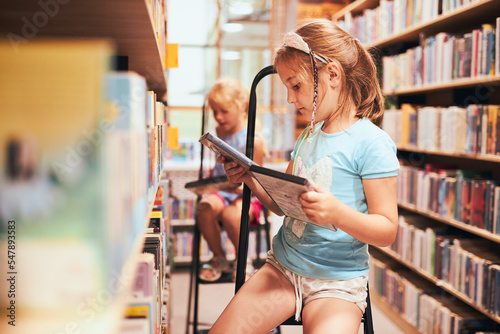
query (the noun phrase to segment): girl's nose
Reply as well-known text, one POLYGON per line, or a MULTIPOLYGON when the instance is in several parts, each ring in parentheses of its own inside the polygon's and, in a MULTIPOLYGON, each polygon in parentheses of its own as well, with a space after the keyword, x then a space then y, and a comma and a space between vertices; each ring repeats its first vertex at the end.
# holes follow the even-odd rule
POLYGON ((294 104, 296 101, 296 99, 293 93, 289 89, 287 92, 287 102, 290 104, 294 104))
POLYGON ((218 121, 222 118, 222 116, 220 112, 215 112, 213 115, 215 120, 218 121))

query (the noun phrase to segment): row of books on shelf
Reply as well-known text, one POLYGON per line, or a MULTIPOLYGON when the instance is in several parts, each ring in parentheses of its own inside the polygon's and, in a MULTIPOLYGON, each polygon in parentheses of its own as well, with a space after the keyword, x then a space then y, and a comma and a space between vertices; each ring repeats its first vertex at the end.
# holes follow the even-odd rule
POLYGON ((148 4, 151 15, 152 23, 159 48, 161 55, 164 67, 166 69, 167 35, 167 0, 148 0, 148 4))
POLYGON ((364 44, 370 44, 402 32, 407 29, 415 25, 431 20, 439 15, 439 10, 438 5, 440 2, 436 0, 427 1, 421 0, 381 0, 378 7, 371 9, 364 9, 361 15, 354 16, 349 12, 345 14, 344 19, 338 21, 339 26, 361 41, 364 44))
POLYGON ((409 104, 402 104, 400 109, 386 110, 382 127, 391 137, 398 147, 455 153, 500 155, 500 105, 482 105, 472 104, 464 108, 455 106, 447 107, 422 107, 409 104))
POLYGON ((144 242, 142 246, 142 252, 133 257, 133 261, 136 261, 136 270, 131 291, 128 298, 124 316, 121 322, 119 332, 124 333, 131 332, 135 333, 154 334, 168 332, 170 312, 170 262, 169 258, 170 240, 170 232, 167 218, 165 220, 163 200, 160 192, 155 201, 155 205, 151 214, 148 227, 144 232, 144 242))
MULTIPOLYGON (((193 233, 186 231, 180 231, 173 234, 173 253, 174 259, 179 259, 179 262, 191 261, 192 255, 192 251, 193 233)), ((249 235, 248 257, 251 259, 263 258, 267 252, 265 238, 265 234, 262 232, 259 237, 256 231, 251 231, 249 235), (257 238, 260 238, 260 249, 259 254, 257 254, 257 238)), ((230 259, 235 259, 236 255, 234 246, 228 237, 227 232, 223 230, 221 234, 222 245, 227 258, 230 259)), ((200 257, 203 259, 208 259, 213 255, 205 239, 202 236, 200 247, 200 257)))
POLYGON ((493 234, 500 235, 500 217, 499 213, 500 197, 500 187, 497 181, 491 180, 491 171, 484 172, 445 168, 428 164, 422 169, 402 164, 398 179, 398 202, 413 206, 420 211, 435 214, 443 218, 456 221, 485 230, 493 234))
MULTIPOLYGON (((188 231, 182 231, 173 233, 173 249, 174 259, 187 259, 191 260, 192 254, 193 233, 188 231)), ((227 235, 226 231, 222 231, 221 236, 222 246, 227 258, 229 259, 233 259, 236 257, 234 245, 231 242, 227 235)), ((200 246, 200 257, 206 259, 210 258, 213 255, 205 239, 202 236, 200 246)))
POLYGON ((483 239, 467 237, 457 233, 448 227, 436 225, 417 215, 401 215, 396 240, 389 248, 403 261, 445 284, 451 289, 465 297, 472 303, 495 317, 500 317, 500 306, 499 302, 500 290, 500 255, 494 247, 490 247, 483 239))
POLYGON ((364 9, 361 15, 353 16, 351 12, 346 13, 343 19, 338 21, 338 25, 365 44, 372 44, 408 30, 415 26, 432 20, 437 18, 442 14, 446 14, 481 0, 446 0, 442 1, 434 0, 381 0, 378 7, 371 9, 364 9))
POLYGON ((421 40, 418 46, 409 49, 404 53, 383 57, 383 90, 388 93, 403 89, 410 89, 432 84, 450 82, 457 79, 495 76, 500 75, 500 50, 499 46, 500 32, 500 17, 496 19, 496 24, 484 24, 479 28, 464 34, 453 34, 442 32, 434 36, 427 37, 421 36, 421 40))
POLYGON ((370 288, 380 296, 411 325, 417 328, 420 333, 427 334, 439 333, 446 334, 455 334, 462 333, 473 334, 496 329, 496 324, 490 319, 473 308, 461 302, 455 297, 442 291, 439 287, 413 272, 394 263, 391 259, 380 254, 370 259, 371 272, 369 278, 370 288))
POLYGON ((105 170, 107 219, 112 230, 119 231, 121 247, 116 256, 122 259, 117 263, 118 267, 126 260, 137 237, 145 227, 145 218, 152 202, 160 182, 160 174, 163 167, 164 155, 166 144, 166 110, 164 104, 156 100, 155 92, 147 90, 145 78, 133 72, 112 72, 107 75, 107 101, 115 112, 109 116, 104 139, 105 170))
POLYGON ((195 220, 196 202, 196 198, 179 198, 172 196, 170 199, 170 207, 171 211, 170 216, 172 220, 195 220))

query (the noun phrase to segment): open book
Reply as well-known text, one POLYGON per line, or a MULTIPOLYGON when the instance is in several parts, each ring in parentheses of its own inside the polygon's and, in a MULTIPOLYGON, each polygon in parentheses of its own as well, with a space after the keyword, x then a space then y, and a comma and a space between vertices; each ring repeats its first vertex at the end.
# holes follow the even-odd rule
POLYGON ((210 148, 216 153, 225 157, 237 163, 250 172, 254 179, 256 179, 266 192, 285 215, 294 218, 317 225, 321 227, 336 231, 336 227, 332 225, 328 225, 316 224, 309 221, 302 209, 298 199, 301 194, 308 191, 312 191, 313 187, 311 181, 305 178, 281 172, 275 170, 260 166, 240 152, 236 150, 219 138, 209 133, 205 133, 199 140, 202 144, 210 148))
POLYGON ((250 159, 246 156, 232 147, 216 136, 211 134, 209 131, 199 138, 199 142, 209 148, 217 154, 225 157, 237 163, 242 167, 247 170, 253 165, 257 165, 254 161, 250 159))
POLYGON ((239 184, 233 183, 227 180, 227 178, 224 174, 220 176, 212 177, 186 183, 184 188, 187 189, 198 195, 202 195, 206 193, 212 193, 220 191, 228 191, 230 192, 238 188, 239 184))

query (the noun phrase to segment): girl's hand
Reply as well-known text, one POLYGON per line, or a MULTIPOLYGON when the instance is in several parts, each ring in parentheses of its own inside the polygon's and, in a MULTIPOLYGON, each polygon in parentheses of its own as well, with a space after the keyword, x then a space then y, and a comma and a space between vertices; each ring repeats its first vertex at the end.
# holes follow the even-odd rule
POLYGON ((314 191, 310 191, 302 194, 299 198, 299 201, 306 216, 313 222, 317 224, 331 224, 336 225, 335 217, 336 217, 335 213, 336 207, 340 201, 329 191, 315 183, 313 183, 313 187, 314 191))
POLYGON ((238 183, 245 182, 250 176, 244 169, 235 162, 226 158, 223 156, 218 156, 216 161, 224 165, 224 167, 228 180, 233 183, 238 183))

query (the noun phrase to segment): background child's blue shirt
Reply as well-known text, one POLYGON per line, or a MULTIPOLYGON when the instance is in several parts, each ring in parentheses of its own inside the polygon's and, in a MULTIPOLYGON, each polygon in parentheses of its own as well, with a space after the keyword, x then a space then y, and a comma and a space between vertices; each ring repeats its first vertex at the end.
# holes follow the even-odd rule
MULTIPOLYGON (((225 137, 220 137, 221 141, 222 140, 240 152, 244 154, 246 150, 247 128, 245 127, 236 133, 232 135, 225 137)), ((233 202, 239 198, 243 195, 224 191, 219 191, 218 193, 224 200, 226 206, 233 202)), ((216 162, 212 172, 212 177, 218 176, 225 175, 223 164, 216 162)))
MULTIPOLYGON (((331 134, 322 132, 323 122, 317 123, 308 148, 307 158, 300 176, 308 178, 334 194, 339 200, 360 212, 367 213, 368 209, 361 179, 395 177, 399 168, 399 163, 396 156, 396 148, 393 142, 385 132, 366 119, 361 119, 345 131, 331 134)), ((339 229, 335 232, 312 224, 302 222, 286 216, 284 222, 277 234, 273 239, 273 250, 279 263, 286 268, 302 276, 321 279, 348 279, 368 274, 369 268, 368 246, 339 229)), ((295 173, 299 173, 307 146, 307 139, 300 145, 300 138, 291 154, 295 164, 295 173), (296 151, 300 147, 300 152, 296 151)))

